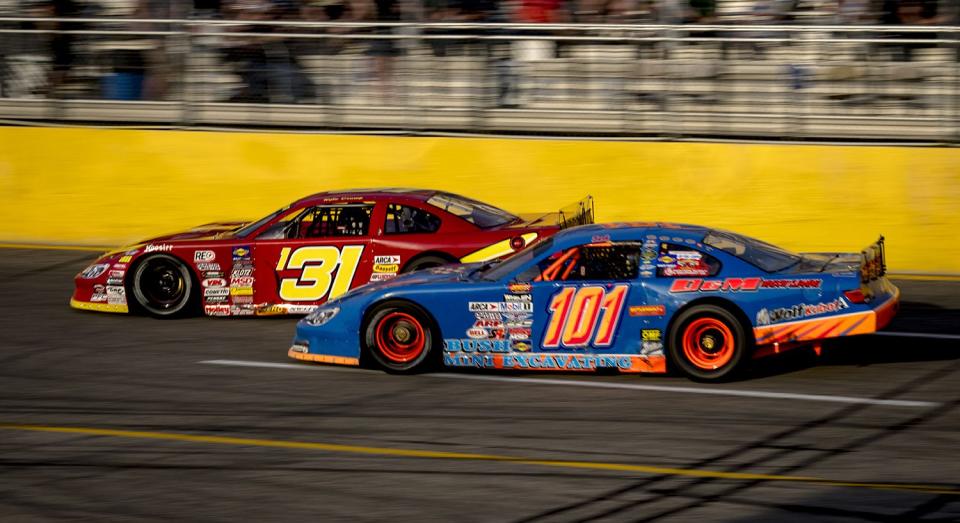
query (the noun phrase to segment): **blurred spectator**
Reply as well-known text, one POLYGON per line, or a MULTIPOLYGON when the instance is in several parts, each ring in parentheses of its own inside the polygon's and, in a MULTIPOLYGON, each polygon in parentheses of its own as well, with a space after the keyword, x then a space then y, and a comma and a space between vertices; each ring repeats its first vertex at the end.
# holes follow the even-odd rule
MULTIPOLYGON (((425 17, 426 22, 449 23, 479 23, 495 21, 495 16, 498 9, 497 0, 424 0, 425 17)), ((442 39, 431 39, 427 41, 433 50, 435 56, 445 56, 452 53, 461 54, 472 41, 469 36, 483 34, 483 32, 471 29, 428 29, 423 32, 427 35, 466 35, 464 39, 460 40, 442 39)))
MULTIPOLYGON (((393 72, 394 58, 403 53, 395 38, 389 38, 396 33, 390 25, 375 28, 373 33, 384 37, 371 40, 366 54, 373 58, 374 72, 379 86, 381 101, 386 102, 394 95, 393 82, 393 72)), ((401 22, 401 16, 399 0, 358 0, 356 4, 355 13, 358 20, 381 22, 401 22)))
MULTIPOLYGON (((52 58, 52 64, 47 83, 47 96, 54 98, 59 97, 61 89, 65 83, 75 61, 74 45, 76 41, 75 35, 62 32, 79 29, 79 24, 67 22, 46 21, 37 23, 39 29, 56 30, 49 38, 50 53, 52 58)), ((79 16, 80 11, 80 4, 73 0, 49 0, 33 4, 29 10, 30 14, 52 18, 67 18, 79 16)))
MULTIPOLYGON (((243 36, 230 36, 224 40, 227 44, 226 55, 228 61, 236 64, 244 86, 229 99, 233 102, 250 103, 297 103, 311 100, 314 95, 314 88, 308 77, 304 74, 289 40, 282 37, 283 30, 276 26, 260 25, 250 25, 233 28, 243 36), (242 35, 244 31, 250 35, 242 35)), ((251 21, 265 21, 282 19, 299 14, 290 3, 276 3, 265 0, 235 0, 226 5, 225 13, 228 18, 251 21)))
MULTIPOLYGON (((883 0, 880 22, 887 25, 939 25, 949 22, 949 16, 946 11, 941 14, 938 0, 883 0)), ((933 47, 935 44, 909 43, 887 45, 894 51, 894 59, 902 61, 911 61, 915 50, 920 48, 933 47)), ((885 33, 884 36, 893 38, 916 39, 935 39, 937 35, 927 34, 921 35, 904 31, 904 32, 885 33)))

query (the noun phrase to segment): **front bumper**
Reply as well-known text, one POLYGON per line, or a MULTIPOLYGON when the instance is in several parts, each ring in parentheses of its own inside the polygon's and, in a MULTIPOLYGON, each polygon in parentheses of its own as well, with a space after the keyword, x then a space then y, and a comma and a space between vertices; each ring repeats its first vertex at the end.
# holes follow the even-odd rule
POLYGON ((70 303, 70 307, 80 310, 114 313, 129 313, 128 305, 124 304, 119 304, 97 303, 78 300, 74 298, 71 298, 70 303))
POLYGON ((303 345, 293 345, 288 351, 288 357, 298 360, 329 364, 355 366, 360 366, 359 358, 325 355, 327 354, 314 354, 301 352, 303 345))

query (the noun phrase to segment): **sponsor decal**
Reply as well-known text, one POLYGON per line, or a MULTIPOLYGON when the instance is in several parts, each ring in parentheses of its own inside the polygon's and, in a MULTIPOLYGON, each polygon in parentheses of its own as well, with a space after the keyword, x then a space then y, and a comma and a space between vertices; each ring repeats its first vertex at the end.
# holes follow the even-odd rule
POLYGON ((531 328, 510 328, 508 331, 508 336, 510 340, 529 340, 531 336, 531 328))
POLYGON ((93 302, 106 302, 107 300, 107 295, 103 292, 94 292, 91 296, 90 301, 93 302))
POLYGON ((122 271, 126 271, 129 265, 120 263, 116 263, 114 264, 113 264, 112 268, 115 269, 122 271))
POLYGON ((230 290, 226 288, 220 287, 218 288, 208 288, 204 289, 203 294, 205 296, 226 296, 230 294, 230 290))
POLYGON ((253 287, 231 287, 229 290, 229 294, 233 296, 238 296, 253 295, 253 287))
POLYGON ((253 295, 244 295, 242 296, 232 296, 232 302, 236 304, 253 304, 253 295))
POLYGON ((642 277, 648 278, 653 276, 653 272, 648 270, 644 270, 646 271, 640 271, 639 275, 642 277))
POLYGON ((629 315, 634 317, 639 316, 662 316, 666 314, 665 305, 659 304, 657 305, 641 305, 629 307, 629 315))
MULTIPOLYGON (((761 288, 771 288, 762 286, 766 281, 791 281, 796 282, 793 287, 818 288, 821 280, 764 280, 758 277, 750 277, 748 278, 731 278, 710 280, 704 279, 685 279, 681 278, 674 280, 669 291, 673 293, 692 292, 709 292, 714 291, 725 292, 756 291, 761 288), (801 282, 808 282, 806 285, 801 282)), ((788 288, 776 286, 772 288, 788 288)))
POLYGON ((109 268, 109 264, 96 264, 88 267, 81 272, 80 277, 86 279, 91 279, 96 278, 102 275, 109 268))
POLYGON ((309 314, 315 310, 320 306, 314 305, 300 305, 288 304, 283 306, 286 308, 288 314, 309 314))
POLYGON ((303 345, 293 345, 290 350, 291 351, 297 353, 307 353, 309 348, 303 345))
POLYGON ((231 312, 229 305, 204 305, 204 311, 206 315, 213 316, 229 316, 231 312))
MULTIPOLYGON (((201 262, 205 263, 208 262, 212 262, 216 257, 215 252, 211 250, 198 250, 194 252, 194 262, 201 262)), ((218 268, 219 271, 219 265, 218 268)))
POLYGON ((667 277, 688 276, 709 276, 709 269, 704 267, 669 267, 663 269, 663 275, 667 277))
POLYGON ((501 305, 503 304, 496 302, 469 302, 468 307, 469 311, 474 312, 481 312, 485 311, 498 312, 502 310, 501 305))
POLYGON ((232 248, 232 256, 233 260, 249 260, 251 252, 249 246, 240 246, 232 248))
POLYGON ((254 283, 254 278, 250 276, 245 276, 243 277, 235 278, 231 278, 230 287, 252 287, 254 283))
POLYGON ((108 285, 105 289, 106 300, 108 304, 126 304, 125 292, 125 288, 121 286, 112 286, 108 285))
POLYGON ((531 345, 524 341, 515 341, 511 343, 514 351, 525 352, 531 350, 531 345))
POLYGON ((234 260, 232 266, 232 270, 240 270, 249 269, 253 270, 254 268, 252 261, 248 260, 234 260))
POLYGON ((511 322, 515 322, 524 321, 532 318, 532 313, 514 312, 505 312, 497 317, 502 317, 504 321, 511 322))
MULTIPOLYGON (((199 271, 221 271, 221 267, 220 267, 219 263, 213 263, 201 262, 196 264, 196 266, 199 271)), ((201 253, 203 251, 196 251, 201 253)), ((196 258, 196 252, 195 253, 196 258)))
POLYGON ((145 246, 144 251, 145 253, 158 252, 167 252, 172 251, 173 247, 171 244, 149 244, 145 246))
POLYGON ((398 255, 378 255, 380 256, 375 256, 373 262, 376 266, 378 264, 399 265, 401 262, 401 257, 398 255))
POLYGON ((201 286, 205 288, 212 287, 224 287, 228 284, 223 278, 209 278, 205 279, 201 282, 201 286))
POLYGON ((205 279, 218 278, 223 278, 223 274, 222 272, 214 271, 206 271, 208 272, 203 272, 202 274, 205 279))
POLYGON ((842 297, 830 302, 812 304, 799 304, 788 307, 778 308, 770 310, 764 308, 759 311, 756 316, 756 324, 761 326, 776 323, 801 319, 806 317, 829 313, 837 312, 849 308, 849 304, 842 297))
POLYGON ((132 260, 132 256, 130 255, 126 255, 121 257, 118 259, 118 262, 123 263, 125 264, 130 262, 132 260))
POLYGON ((484 328, 477 327, 473 327, 466 331, 467 337, 474 339, 484 339, 488 338, 490 334, 488 330, 484 328))
POLYGON ((641 337, 642 341, 657 342, 661 341, 661 331, 658 329, 641 329, 641 337))
POLYGON ((593 235, 591 238, 591 242, 594 243, 598 243, 609 242, 610 240, 610 235, 608 234, 601 234, 597 235, 593 235))
POLYGON ((509 294, 507 295, 503 295, 504 301, 509 302, 532 302, 532 295, 528 294, 509 294))
POLYGON ((108 272, 108 276, 112 278, 123 278, 125 274, 125 271, 119 270, 111 270, 108 272))
POLYGON ((822 281, 821 279, 774 279, 772 280, 764 279, 761 284, 761 288, 768 289, 783 289, 806 288, 820 288, 822 281))
POLYGON ((255 312, 252 305, 230 305, 230 314, 237 316, 251 316, 255 314, 255 312))
POLYGON ((234 267, 231 272, 231 278, 249 277, 253 275, 253 268, 240 268, 234 267))
POLYGON ((373 264, 373 273, 397 273, 399 270, 399 264, 373 264))
POLYGON ((454 367, 499 368, 510 369, 543 369, 566 370, 593 370, 601 368, 610 368, 628 370, 632 364, 630 356, 623 355, 597 356, 577 354, 539 354, 518 352, 502 355, 479 353, 468 353, 448 352, 443 355, 444 365, 454 367))
POLYGON ((268 305, 256 308, 255 313, 259 316, 268 316, 283 315, 287 314, 286 308, 276 305, 268 305))
POLYGON ((229 301, 228 296, 207 296, 203 298, 206 303, 226 303, 229 301))
POLYGON ((463 352, 502 353, 510 352, 510 342, 506 340, 468 339, 443 339, 444 352, 463 352))
POLYGON ((124 283, 122 278, 108 278, 106 281, 107 285, 120 286, 122 286, 124 283))
POLYGON ((657 250, 650 248, 644 248, 641 252, 641 259, 645 262, 651 262, 657 258, 657 250))
POLYGON ((505 312, 533 312, 533 306, 532 302, 526 301, 524 302, 509 302, 500 304, 503 308, 502 310, 505 312))
POLYGON ((508 292, 515 294, 529 294, 532 289, 532 284, 527 282, 515 282, 508 284, 508 292))
POLYGON ((659 356, 663 355, 663 346, 662 342, 652 342, 644 341, 641 345, 641 350, 640 354, 645 357, 655 356, 659 356))
POLYGON ((514 327, 531 327, 533 323, 532 319, 527 319, 526 320, 512 321, 508 321, 503 325, 509 328, 514 327))
POLYGON ((395 273, 372 273, 369 280, 371 282, 387 281, 397 276, 395 273))
POLYGON ((478 328, 503 328, 503 322, 498 319, 479 319, 474 323, 473 327, 478 328))
POLYGON ((663 255, 657 259, 658 262, 657 267, 670 267, 674 266, 676 259, 667 255, 663 255))
POLYGON ((474 312, 474 315, 477 320, 501 320, 501 315, 496 312, 474 312))

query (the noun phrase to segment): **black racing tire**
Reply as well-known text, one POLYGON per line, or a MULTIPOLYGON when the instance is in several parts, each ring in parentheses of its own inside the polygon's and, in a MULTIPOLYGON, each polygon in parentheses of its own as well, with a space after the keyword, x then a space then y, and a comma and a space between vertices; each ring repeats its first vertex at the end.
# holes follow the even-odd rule
POLYGON ((442 342, 434 321, 425 310, 411 302, 396 300, 376 305, 369 314, 362 330, 365 354, 382 369, 391 373, 408 374, 426 371, 435 367, 438 360, 442 342))
POLYGON ((403 269, 400 273, 406 273, 446 265, 454 262, 449 259, 438 256, 428 255, 413 259, 403 269))
POLYGON ((671 364, 692 380, 707 382, 729 381, 740 376, 750 359, 753 342, 742 324, 735 315, 725 308, 714 305, 697 305, 682 312, 673 323, 668 338, 668 349, 671 364))
POLYGON ((128 289, 132 291, 133 301, 138 309, 151 316, 162 318, 182 317, 195 312, 198 295, 198 290, 190 270, 184 262, 174 256, 166 254, 155 254, 145 258, 137 264, 128 283, 128 289))

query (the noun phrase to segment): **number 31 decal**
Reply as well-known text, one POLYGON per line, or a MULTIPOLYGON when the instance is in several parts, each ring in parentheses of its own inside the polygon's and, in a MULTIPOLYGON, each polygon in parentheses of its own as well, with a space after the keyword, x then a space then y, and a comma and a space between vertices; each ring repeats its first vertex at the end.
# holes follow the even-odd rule
POLYGON ((333 246, 310 246, 298 248, 291 253, 291 247, 284 247, 281 251, 276 270, 302 270, 299 277, 280 279, 279 294, 280 298, 287 301, 318 301, 325 298, 332 299, 348 291, 352 282, 364 248, 361 244, 354 246, 345 246, 341 249, 333 246))
POLYGON ((550 319, 543 340, 543 346, 547 348, 563 347, 570 348, 581 348, 590 345, 597 347, 606 347, 611 345, 628 290, 628 285, 618 285, 607 291, 603 286, 565 287, 552 297, 548 309, 550 319))

